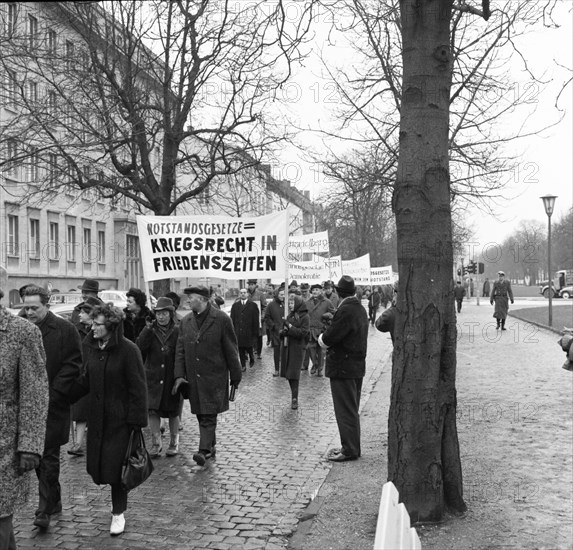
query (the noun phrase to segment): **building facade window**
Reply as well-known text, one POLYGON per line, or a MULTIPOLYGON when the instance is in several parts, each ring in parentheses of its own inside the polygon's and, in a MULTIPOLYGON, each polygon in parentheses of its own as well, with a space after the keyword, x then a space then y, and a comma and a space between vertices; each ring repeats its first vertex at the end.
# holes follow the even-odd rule
POLYGON ((7 31, 8 37, 13 37, 16 33, 17 25, 18 7, 16 3, 8 3, 8 10, 7 31))
POLYGON ((47 30, 47 49, 49 54, 54 55, 56 54, 57 48, 57 36, 56 32, 52 29, 47 30))
POLYGON ((51 91, 48 95, 48 112, 50 115, 55 117, 57 113, 56 114, 57 106, 57 96, 55 92, 51 91))
POLYGON ((17 88, 16 73, 10 70, 6 70, 5 75, 5 82, 4 86, 5 90, 5 108, 11 108, 15 107, 16 103, 17 95, 17 88))
POLYGON ((49 183, 51 184, 55 183, 56 179, 58 162, 56 153, 48 153, 47 175, 49 183))
POLYGON ((38 22, 37 18, 31 15, 28 15, 28 44, 31 51, 35 51, 38 46, 38 22))
POLYGON ((30 80, 26 82, 25 92, 26 90, 26 98, 29 103, 37 104, 38 100, 38 83, 30 80))
POLYGON ((32 183, 37 181, 39 178, 39 158, 37 148, 33 147, 30 152, 28 161, 27 180, 32 183))
POLYGON ((67 40, 65 45, 66 57, 66 69, 69 71, 73 70, 74 66, 74 43, 68 40, 67 40))
POLYGON ((105 247, 106 238, 105 240, 105 231, 103 230, 98 230, 98 262, 103 264, 106 260, 105 247))
POLYGON ((67 230, 67 255, 68 261, 76 262, 76 249, 77 245, 76 236, 76 227, 73 225, 68 225, 67 230))
POLYGON ((16 141, 12 139, 8 139, 6 143, 7 151, 7 156, 8 162, 6 170, 6 175, 12 177, 17 177, 18 169, 17 171, 16 159, 18 152, 18 147, 16 141))
POLYGON ((59 224, 56 222, 49 222, 49 233, 48 254, 50 260, 59 260, 59 224))
POLYGON ((30 258, 34 259, 38 259, 40 256, 40 219, 30 219, 30 225, 29 240, 28 253, 30 258))
POLYGON ((19 220, 17 215, 7 214, 7 234, 8 238, 7 245, 7 254, 11 256, 19 256, 19 220))
POLYGON ((91 228, 85 227, 83 229, 83 261, 88 263, 92 261, 92 253, 91 249, 92 247, 91 232, 91 228))

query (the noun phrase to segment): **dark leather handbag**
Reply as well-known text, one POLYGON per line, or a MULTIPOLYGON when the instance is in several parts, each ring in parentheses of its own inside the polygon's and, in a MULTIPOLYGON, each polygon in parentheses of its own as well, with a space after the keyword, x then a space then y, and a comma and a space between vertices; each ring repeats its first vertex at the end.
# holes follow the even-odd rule
POLYGON ((151 458, 146 448, 144 438, 141 429, 133 429, 131 433, 122 470, 121 481, 121 485, 124 490, 129 491, 137 487, 141 484, 150 476, 154 469, 151 458))

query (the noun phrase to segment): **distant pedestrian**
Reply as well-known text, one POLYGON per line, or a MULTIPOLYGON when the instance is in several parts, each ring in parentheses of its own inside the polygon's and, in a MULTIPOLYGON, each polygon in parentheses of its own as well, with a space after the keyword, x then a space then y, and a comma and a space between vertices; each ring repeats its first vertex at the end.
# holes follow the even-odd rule
POLYGON ((172 299, 165 297, 160 297, 153 309, 155 318, 151 326, 143 328, 136 342, 141 351, 145 369, 147 387, 148 407, 148 418, 152 439, 152 446, 149 452, 152 458, 159 457, 163 449, 161 433, 161 418, 167 418, 169 423, 170 443, 166 452, 166 456, 174 456, 178 454, 179 444, 179 422, 181 398, 180 394, 173 395, 175 351, 179 332, 178 321, 175 315, 175 309, 172 299))
POLYGON ((40 330, 46 357, 46 368, 49 386, 49 401, 47 421, 45 427, 45 444, 41 460, 36 472, 38 479, 39 505, 35 513, 34 525, 42 529, 47 529, 52 515, 62 511, 60 476, 60 448, 69 441, 71 419, 69 393, 76 379, 80 374, 82 363, 82 346, 79 334, 70 322, 54 315, 48 308, 49 295, 46 290, 40 287, 30 286, 24 292, 24 307, 28 320, 36 325, 40 330))
POLYGON ((461 281, 458 280, 455 287, 454 288, 454 297, 456 302, 457 308, 457 313, 460 313, 462 308, 463 299, 466 295, 466 290, 462 285, 461 281))
POLYGON ((381 297, 377 287, 374 287, 371 292, 368 298, 368 314, 371 325, 374 326, 377 312, 379 308, 381 301, 381 297))
POLYGON ((258 358, 261 359, 263 336, 263 322, 266 305, 264 293, 258 288, 257 279, 250 279, 247 284, 248 298, 250 301, 254 302, 258 309, 259 314, 258 319, 258 330, 253 344, 258 358))
POLYGON ((76 380, 72 394, 74 400, 88 394, 90 405, 88 419, 89 432, 87 440, 87 471, 97 485, 110 485, 112 504, 110 534, 114 536, 123 533, 125 526, 124 513, 127 509, 128 493, 121 485, 122 468, 131 432, 147 426, 147 390, 142 357, 138 346, 123 336, 123 322, 124 314, 120 308, 108 304, 94 307, 91 314, 93 320, 91 333, 83 340, 84 374, 76 380))
POLYGON ((282 344, 281 349, 280 376, 286 378, 289 383, 291 391, 291 408, 295 410, 298 409, 298 393, 301 368, 304 356, 307 339, 310 331, 310 319, 307 310, 307 304, 302 297, 294 294, 289 294, 288 301, 289 313, 280 334, 282 344))
POLYGON ((334 283, 331 281, 326 281, 323 285, 324 296, 331 301, 332 304, 335 309, 337 308, 340 301, 340 299, 334 289, 334 283))
MULTIPOLYGON (((86 303, 89 298, 97 301, 100 306, 104 302, 98 297, 99 289, 99 281, 92 279, 85 279, 82 285, 79 287, 82 295, 82 303, 86 303)), ((70 319, 70 322, 79 330, 81 329, 80 322, 80 304, 75 306, 70 319)))
POLYGON ((237 338, 241 368, 244 373, 246 369, 247 356, 249 359, 251 369, 255 362, 253 346, 256 342, 259 335, 260 313, 256 303, 248 299, 248 292, 246 288, 240 289, 239 298, 233 304, 231 308, 231 318, 237 338))
POLYGON ((309 283, 304 282, 300 284, 300 288, 301 296, 305 302, 310 298, 311 287, 310 287, 309 283))
POLYGON ((331 450, 327 456, 328 460, 338 462, 357 459, 361 455, 360 440, 360 422, 359 409, 362 384, 365 373, 365 361, 367 352, 368 318, 365 309, 355 295, 356 287, 352 277, 345 275, 339 280, 336 289, 341 301, 327 329, 319 338, 320 345, 328 349, 326 359, 326 376, 330 378, 330 383, 334 409, 341 441, 341 448, 331 450))
POLYGON ((502 271, 498 271, 498 280, 493 283, 490 299, 490 304, 495 306, 493 317, 497 320, 496 330, 499 330, 501 323, 501 330, 506 330, 505 323, 509 308, 508 299, 513 305, 514 301, 513 293, 511 287, 510 281, 505 279, 505 273, 502 271))
POLYGON ((215 456, 217 415, 229 409, 229 378, 231 386, 238 387, 242 376, 236 337, 231 319, 227 314, 211 306, 209 299, 209 289, 203 286, 185 288, 192 312, 181 321, 176 347, 175 364, 175 382, 172 393, 179 391, 182 385, 188 385, 188 394, 192 413, 196 415, 199 425, 199 447, 192 459, 202 467, 208 459, 215 456))
POLYGON ((490 282, 488 278, 486 278, 483 285, 482 292, 482 297, 488 297, 489 299, 490 293, 490 282))
MULTIPOLYGON (((72 428, 72 446, 68 449, 67 453, 73 456, 84 456, 83 443, 87 426, 87 419, 89 411, 89 398, 86 396, 82 398, 71 407, 72 428)), ((98 298, 91 296, 86 296, 85 300, 76 306, 79 312, 78 321, 75 327, 79 334, 82 341, 91 331, 93 321, 90 314, 94 307, 103 304, 98 298)))
POLYGON ((281 339, 279 334, 283 327, 284 315, 284 310, 285 292, 284 285, 283 285, 275 290, 275 295, 273 301, 268 304, 265 313, 264 322, 269 331, 271 342, 273 348, 274 370, 273 376, 279 376, 280 356, 280 351, 281 339))
POLYGON ((311 288, 311 298, 306 303, 310 320, 310 333, 308 339, 307 350, 303 364, 303 370, 308 369, 309 359, 312 361, 312 368, 310 374, 315 374, 318 378, 323 376, 325 354, 318 343, 318 338, 324 330, 325 326, 323 315, 326 313, 334 314, 335 309, 330 300, 325 297, 323 293, 322 285, 318 284, 313 284, 311 288))
POLYGON ((473 297, 474 295, 474 283, 473 278, 470 278, 469 283, 470 297, 473 297))
POLYGON ((124 324, 124 336, 128 339, 135 343, 139 335, 147 323, 151 323, 153 319, 153 315, 151 311, 147 306, 147 297, 144 292, 137 288, 130 288, 126 294, 128 303, 127 307, 123 310, 125 315, 124 324))
MULTIPOLYGON (((30 478, 29 472, 38 467, 44 449, 49 390, 41 332, 38 327, 18 316, 12 315, 0 304, 0 359, 2 363, 0 371, 0 403, 2 420, 0 434, 0 549, 16 550, 16 545, 12 521, 15 510, 27 501, 30 478)), ((5 295, 0 288, 0 300, 5 295)))

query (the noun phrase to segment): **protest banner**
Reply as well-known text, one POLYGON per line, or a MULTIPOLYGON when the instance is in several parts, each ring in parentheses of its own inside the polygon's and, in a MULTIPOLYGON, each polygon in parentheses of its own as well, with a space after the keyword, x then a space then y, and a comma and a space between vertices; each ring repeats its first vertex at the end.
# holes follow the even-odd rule
POLYGON ((356 285, 361 285, 370 286, 370 254, 368 253, 360 257, 349 260, 342 260, 341 265, 343 275, 350 275, 354 280, 356 285))
POLYGON ((372 267, 370 272, 371 274, 371 285, 377 285, 392 284, 394 281, 392 266, 376 267, 372 267))
POLYGON ((296 280, 297 282, 320 283, 328 279, 328 269, 324 262, 318 263, 314 261, 306 261, 304 262, 289 262, 289 280, 296 280))
POLYGON ((328 232, 326 231, 302 235, 293 235, 289 237, 289 259, 292 261, 303 261, 303 253, 312 253, 316 254, 325 253, 329 254, 329 245, 328 232))
POLYGON ((237 218, 225 216, 136 216, 137 221, 144 276, 145 281, 184 277, 216 277, 226 279, 267 278, 285 278, 287 269, 288 237, 288 209, 264 216, 249 218, 237 218))

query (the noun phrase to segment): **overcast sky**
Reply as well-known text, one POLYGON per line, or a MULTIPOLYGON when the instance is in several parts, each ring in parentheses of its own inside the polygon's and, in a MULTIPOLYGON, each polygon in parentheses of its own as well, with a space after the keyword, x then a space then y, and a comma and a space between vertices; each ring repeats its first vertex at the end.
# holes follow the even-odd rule
MULTIPOLYGON (((509 200, 502 202, 496 207, 497 217, 488 216, 481 212, 468 212, 468 218, 473 224, 475 231, 475 240, 481 243, 498 242, 511 233, 522 219, 537 219, 546 225, 547 219, 540 196, 547 194, 558 195, 553 222, 573 205, 572 136, 572 84, 562 92, 559 104, 564 118, 559 125, 544 132, 540 135, 517 141, 510 146, 520 160, 514 174, 506 177, 508 185, 506 191, 509 200)), ((555 97, 571 73, 556 64, 572 68, 573 36, 572 16, 568 2, 562 2, 558 15, 563 26, 559 29, 541 29, 519 44, 535 74, 543 74, 548 88, 535 94, 535 110, 530 127, 537 123, 540 129, 550 121, 557 120, 559 113, 555 107, 555 97)), ((336 95, 328 79, 321 81, 315 77, 320 73, 319 63, 310 59, 293 83, 283 90, 289 110, 302 125, 327 125, 332 122, 332 108, 336 106, 336 95)), ((310 190, 313 198, 319 200, 324 187, 323 177, 316 171, 300 162, 300 153, 286 150, 281 157, 283 164, 282 177, 289 179, 302 189, 310 190)), ((531 80, 516 55, 513 65, 507 68, 515 82, 516 87, 531 85, 531 80)), ((319 140, 316 136, 300 135, 301 142, 319 146, 319 140)), ((342 60, 347 57, 350 64, 357 60, 343 48, 337 52, 342 60)), ((513 122, 518 127, 522 121, 522 116, 513 122)))

